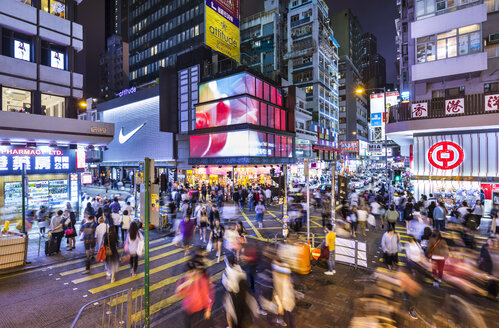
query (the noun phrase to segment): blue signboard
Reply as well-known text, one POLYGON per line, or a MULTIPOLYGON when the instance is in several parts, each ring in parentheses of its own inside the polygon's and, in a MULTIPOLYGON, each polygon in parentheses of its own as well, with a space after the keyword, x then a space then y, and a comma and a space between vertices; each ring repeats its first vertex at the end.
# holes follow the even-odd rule
POLYGON ((41 146, 32 148, 28 148, 23 146, 0 146, 0 175, 22 175, 23 165, 27 174, 65 173, 76 172, 76 157, 75 150, 67 148, 54 148, 46 146, 41 146))
POLYGON ((374 127, 381 127, 382 125, 382 113, 372 113, 371 116, 371 126, 374 127))

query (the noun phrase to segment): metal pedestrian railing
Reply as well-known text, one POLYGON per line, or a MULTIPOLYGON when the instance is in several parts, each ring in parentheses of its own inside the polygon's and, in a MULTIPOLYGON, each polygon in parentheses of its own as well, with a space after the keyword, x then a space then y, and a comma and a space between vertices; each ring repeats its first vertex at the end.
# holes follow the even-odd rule
POLYGON ((144 317, 136 314, 141 313, 144 309, 144 284, 120 291, 85 304, 79 311, 70 328, 88 327, 103 328, 136 328, 144 326, 144 317))

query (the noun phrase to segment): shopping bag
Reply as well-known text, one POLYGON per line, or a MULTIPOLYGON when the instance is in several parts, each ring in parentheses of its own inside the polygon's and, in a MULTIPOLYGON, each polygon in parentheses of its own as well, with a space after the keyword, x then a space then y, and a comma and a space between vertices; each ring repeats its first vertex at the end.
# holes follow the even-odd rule
POLYGON ((368 224, 374 227, 376 226, 376 221, 374 215, 370 214, 369 215, 367 219, 368 224))
POLYGON ((144 241, 142 238, 139 242, 137 249, 137 254, 138 256, 142 256, 144 252, 144 241))
POLYGON ((100 262, 104 262, 106 259, 106 254, 105 247, 106 246, 102 245, 98 252, 96 256, 96 261, 100 262))
POLYGON ((210 240, 206 247, 206 251, 209 252, 211 252, 213 245, 211 241, 210 240))
POLYGON ((130 258, 131 258, 130 254, 126 254, 122 256, 121 259, 121 264, 124 265, 128 264, 130 262, 130 258))
POLYGON ((177 234, 173 239, 172 242, 176 245, 178 245, 182 240, 182 236, 181 234, 177 234))

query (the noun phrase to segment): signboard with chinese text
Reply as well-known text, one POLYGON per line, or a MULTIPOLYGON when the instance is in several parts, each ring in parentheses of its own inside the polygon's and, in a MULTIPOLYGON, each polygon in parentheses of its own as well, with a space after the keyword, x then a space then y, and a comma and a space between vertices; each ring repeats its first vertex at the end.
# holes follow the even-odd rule
MULTIPOLYGON (((226 55, 234 59, 239 62, 240 58, 239 21, 239 17, 232 15, 219 4, 218 1, 210 0, 206 0, 205 15, 205 44, 209 47, 226 55)), ((230 1, 221 1, 224 3, 230 1)))
POLYGON ((492 95, 485 95, 485 111, 492 111, 499 110, 499 94, 496 94, 492 95))
POLYGON ((428 115, 428 103, 426 102, 422 102, 424 103, 416 103, 411 105, 411 117, 414 118, 427 117, 428 115))
POLYGON ((73 173, 71 174, 70 175, 70 196, 71 202, 78 202, 79 194, 79 190, 78 175, 77 173, 73 173))
POLYGON ((91 173, 87 172, 81 174, 81 184, 92 184, 93 182, 93 177, 91 173))
POLYGON ((27 148, 23 146, 0 146, 0 175, 21 175, 23 163, 27 174, 62 173, 74 172, 76 169, 75 151, 67 148, 53 148, 46 146, 42 146, 34 148, 27 148))
POLYGON ((340 144, 341 152, 344 153, 358 153, 359 149, 358 145, 358 141, 342 141, 340 144))
MULTIPOLYGON (((383 93, 379 93, 375 94, 371 94, 370 97, 370 107, 371 113, 381 113, 385 112, 384 103, 384 97, 383 93)), ((393 92, 386 92, 386 109, 390 108, 390 107, 395 105, 398 104, 399 100, 399 94, 398 90, 393 92)))
POLYGON ((445 101, 445 111, 446 115, 452 115, 463 114, 465 113, 464 98, 457 98, 455 99, 449 99, 445 101))

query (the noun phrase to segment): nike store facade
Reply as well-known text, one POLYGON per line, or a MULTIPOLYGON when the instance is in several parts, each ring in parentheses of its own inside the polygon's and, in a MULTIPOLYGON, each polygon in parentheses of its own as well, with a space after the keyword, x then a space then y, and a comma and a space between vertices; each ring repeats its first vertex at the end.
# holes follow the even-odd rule
POLYGON ((132 183, 135 170, 139 168, 139 163, 144 161, 145 157, 154 159, 158 177, 164 172, 170 181, 175 181, 175 166, 173 139, 173 133, 160 131, 160 112, 159 107, 160 101, 159 86, 154 86, 96 105, 101 121, 115 124, 114 140, 108 145, 108 150, 103 152, 103 159, 100 165, 100 178, 107 177, 108 179, 120 181, 124 183, 132 183))

